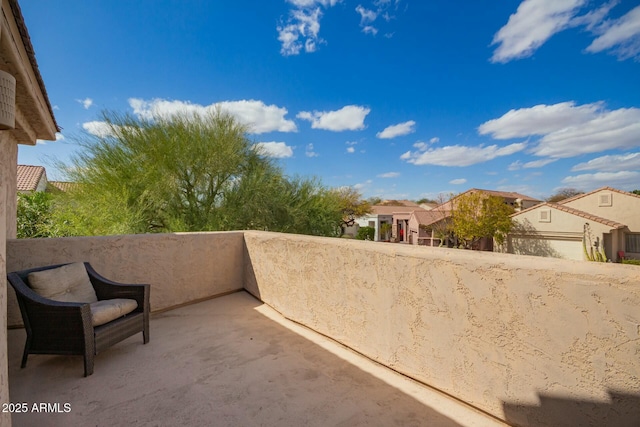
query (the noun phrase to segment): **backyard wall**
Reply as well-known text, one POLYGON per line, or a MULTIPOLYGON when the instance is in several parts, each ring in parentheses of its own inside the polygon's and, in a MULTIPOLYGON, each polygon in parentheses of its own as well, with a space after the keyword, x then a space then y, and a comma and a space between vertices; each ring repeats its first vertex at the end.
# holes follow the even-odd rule
POLYGON ((525 426, 600 425, 633 426, 640 418, 640 272, 638 267, 439 248, 416 247, 251 231, 245 233, 245 288, 288 318, 326 335, 383 364, 441 390, 514 425, 525 426))
MULTIPOLYGON (((26 239, 11 240, 7 241, 7 271, 14 271, 39 266, 80 261, 87 261, 102 275, 112 280, 125 283, 151 283, 151 312, 243 289, 243 232, 217 232, 213 233, 183 233, 64 238, 26 239)), ((9 294, 8 321, 10 326, 16 326, 22 323, 14 291, 10 288, 9 294)))

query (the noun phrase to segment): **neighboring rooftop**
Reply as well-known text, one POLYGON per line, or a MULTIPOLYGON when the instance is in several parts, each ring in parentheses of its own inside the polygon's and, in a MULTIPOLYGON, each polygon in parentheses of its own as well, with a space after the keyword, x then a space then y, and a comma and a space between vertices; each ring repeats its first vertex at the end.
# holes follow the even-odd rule
POLYGON ((545 207, 551 208, 597 222, 608 226, 617 229, 624 228, 627 226, 625 225, 609 219, 597 216, 581 210, 569 207, 559 203, 543 202, 545 203, 540 204, 519 212, 512 214, 511 217, 517 216, 538 208, 545 207))
POLYGON ((47 178, 45 168, 41 166, 23 165, 17 165, 17 191, 35 191, 40 183, 43 177, 47 178))

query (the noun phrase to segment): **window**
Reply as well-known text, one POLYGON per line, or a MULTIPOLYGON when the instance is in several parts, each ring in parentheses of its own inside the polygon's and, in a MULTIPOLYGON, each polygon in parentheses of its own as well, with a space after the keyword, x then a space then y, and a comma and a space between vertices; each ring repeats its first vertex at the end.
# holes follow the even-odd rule
POLYGON ((539 212, 539 222, 551 222, 551 220, 550 216, 551 210, 549 209, 541 209, 539 212))
POLYGON ((612 206, 612 193, 601 193, 598 198, 600 208, 601 207, 608 207, 612 206))
POLYGON ((640 253, 640 234, 625 234, 625 248, 626 252, 636 253, 640 253))

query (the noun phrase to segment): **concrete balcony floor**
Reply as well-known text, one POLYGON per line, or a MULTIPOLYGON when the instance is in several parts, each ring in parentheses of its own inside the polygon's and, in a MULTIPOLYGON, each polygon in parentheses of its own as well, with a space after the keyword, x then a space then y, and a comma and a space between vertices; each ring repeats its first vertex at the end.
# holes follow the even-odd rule
POLYGON ((59 403, 62 411, 68 402, 72 410, 67 413, 41 413, 13 414, 14 426, 262 426, 500 426, 504 424, 460 402, 398 374, 353 352, 334 341, 289 321, 244 291, 151 316, 151 343, 143 345, 140 333, 96 356, 94 374, 84 379, 81 356, 30 355, 26 369, 19 368, 26 333, 20 329, 8 331, 10 400, 14 403, 59 403))

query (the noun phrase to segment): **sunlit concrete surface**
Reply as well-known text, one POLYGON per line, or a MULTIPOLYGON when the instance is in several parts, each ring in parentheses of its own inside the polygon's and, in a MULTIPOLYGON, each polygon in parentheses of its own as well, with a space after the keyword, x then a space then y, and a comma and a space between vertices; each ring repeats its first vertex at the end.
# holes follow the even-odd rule
POLYGON ((129 338, 95 357, 95 374, 84 379, 81 356, 30 355, 26 369, 19 369, 25 335, 24 330, 9 330, 9 372, 10 398, 13 403, 27 403, 30 412, 13 415, 13 426, 177 426, 443 426, 500 426, 504 424, 460 402, 398 374, 357 354, 327 338, 289 321, 245 292, 234 294, 152 316, 150 344, 143 345, 141 335, 129 338), (70 407, 70 412, 50 413, 31 412, 34 403, 57 403, 60 411, 70 407))

